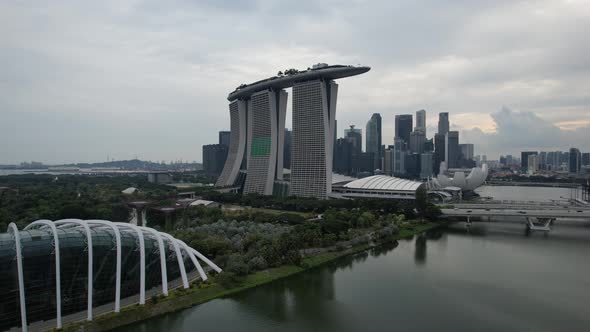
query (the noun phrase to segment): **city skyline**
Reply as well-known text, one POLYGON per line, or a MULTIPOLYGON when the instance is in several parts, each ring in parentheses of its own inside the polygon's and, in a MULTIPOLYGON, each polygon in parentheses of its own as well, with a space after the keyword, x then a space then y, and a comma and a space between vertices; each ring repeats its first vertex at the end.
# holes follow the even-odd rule
MULTIPOLYGON (((374 67, 370 74, 340 86, 346 97, 339 101, 340 129, 354 123, 362 127, 372 112, 383 115, 383 144, 393 143, 393 120, 396 114, 409 114, 421 109, 436 113, 448 111, 460 136, 480 147, 480 153, 492 156, 532 149, 543 150, 565 149, 574 146, 583 151, 590 150, 589 74, 590 48, 578 32, 590 28, 590 5, 580 1, 496 2, 478 3, 464 2, 374 2, 369 6, 359 3, 342 6, 304 1, 295 6, 264 1, 246 2, 156 4, 146 1, 122 2, 57 2, 44 9, 37 4, 4 2, 0 6, 4 34, 0 37, 2 70, 0 141, 11 142, 0 147, 0 164, 37 160, 49 163, 91 162, 104 161, 108 154, 118 159, 171 160, 200 160, 201 146, 213 140, 218 130, 228 130, 225 94, 241 82, 251 82, 264 74, 292 68, 303 69, 317 62, 363 64, 374 67), (408 17, 424 17, 429 24, 418 26, 408 17), (240 28, 248 25, 248 35, 258 38, 242 38, 240 28), (541 129, 522 135, 532 124, 541 129), (282 22, 274 29, 267 29, 272 22, 282 22), (385 39, 396 42, 384 44, 377 41, 385 39), (502 150, 509 142, 512 151, 502 150), (322 25, 314 24, 322 15, 322 25), (450 15, 437 15, 442 9, 450 15)), ((427 117, 428 132, 435 132, 435 117, 427 117)))

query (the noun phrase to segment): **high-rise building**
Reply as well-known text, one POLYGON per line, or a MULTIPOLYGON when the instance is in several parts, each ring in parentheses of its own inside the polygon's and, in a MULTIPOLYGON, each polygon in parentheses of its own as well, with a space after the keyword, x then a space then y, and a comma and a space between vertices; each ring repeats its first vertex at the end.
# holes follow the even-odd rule
POLYGON ((410 114, 405 114, 401 115, 395 115, 395 137, 403 139, 405 144, 409 146, 410 140, 410 136, 412 131, 413 125, 413 116, 410 114))
POLYGON ((243 100, 234 100, 229 104, 231 126, 230 145, 227 159, 221 174, 217 179, 216 186, 219 187, 231 186, 235 184, 241 167, 245 157, 246 153, 247 111, 247 102, 243 100))
POLYGON ((345 175, 350 175, 352 171, 352 162, 353 146, 351 141, 345 138, 339 138, 336 142, 335 150, 334 155, 334 172, 345 175))
POLYGON ((230 140, 231 132, 229 131, 219 131, 219 140, 218 144, 221 144, 227 146, 229 149, 230 144, 230 140))
POLYGON ((424 152, 435 152, 434 139, 426 139, 426 140, 424 143, 424 152))
POLYGON ((547 152, 543 151, 541 151, 538 156, 539 158, 539 169, 542 170, 547 170, 547 152))
POLYGON ((353 154, 358 155, 363 152, 362 151, 362 130, 358 128, 355 128, 355 126, 351 124, 349 129, 345 129, 344 134, 346 139, 348 139, 351 143, 353 147, 353 154))
POLYGON ((231 127, 230 152, 222 173, 217 182, 216 186, 236 186, 238 177, 244 179, 243 192, 269 195, 275 193, 287 194, 282 175, 284 158, 284 133, 286 98, 285 88, 293 87, 293 121, 290 183, 288 187, 290 195, 309 197, 326 198, 331 191, 335 130, 335 116, 338 85, 333 80, 361 74, 368 71, 370 67, 364 67, 317 64, 303 71, 291 70, 285 75, 276 76, 249 84, 242 84, 229 94, 231 127), (274 185, 281 186, 280 190, 274 191, 274 185))
POLYGON ((527 156, 527 170, 529 174, 534 174, 538 171, 539 167, 538 162, 538 155, 536 154, 531 154, 527 156))
POLYGON ((385 175, 393 176, 394 172, 394 146, 390 146, 384 150, 384 165, 383 170, 385 175))
POLYGON ((274 90, 270 89, 253 93, 248 101, 247 162, 247 175, 243 190, 244 194, 253 193, 272 195, 275 179, 283 180, 284 131, 287 100, 287 92, 283 90, 274 90))
POLYGON ((468 160, 473 160, 474 154, 474 144, 467 143, 465 144, 459 144, 460 149, 461 153, 463 159, 468 160))
POLYGON ((394 175, 402 175, 406 173, 405 162, 405 158, 406 152, 404 139, 400 138, 394 138, 394 166, 393 171, 394 175))
POLYGON ((529 161, 528 157, 531 155, 536 155, 539 153, 536 151, 524 151, 522 152, 521 153, 521 170, 522 172, 526 172, 529 170, 528 159, 529 161))
POLYGON ((202 147, 203 169, 207 174, 214 175, 219 175, 222 171, 227 158, 228 154, 229 147, 223 144, 213 144, 209 145, 205 145, 202 147))
POLYGON ((368 153, 373 153, 374 157, 374 162, 373 169, 381 168, 381 162, 382 154, 381 156, 382 138, 382 119, 380 113, 374 113, 371 118, 367 123, 366 128, 366 147, 365 151, 368 153))
POLYGON ((433 170, 435 175, 438 175, 440 172, 440 164, 446 160, 446 138, 445 134, 436 133, 434 137, 434 146, 435 150, 434 157, 434 168, 433 170))
POLYGON ((576 148, 570 148, 569 153, 569 172, 572 173, 578 174, 580 172, 581 168, 582 156, 580 150, 576 148))
POLYGON ((582 156, 582 166, 586 166, 590 165, 590 153, 583 153, 582 156))
POLYGON ((426 135, 426 111, 424 110, 420 110, 416 112, 416 125, 414 129, 414 131, 418 131, 424 133, 425 137, 426 135))
POLYGON ((338 86, 334 81, 320 79, 312 81, 298 82, 293 85, 293 107, 292 150, 290 196, 326 198, 328 193, 331 193, 332 180, 333 146, 333 133, 335 122, 336 103, 338 86))
POLYGON ((438 128, 438 134, 441 134, 446 135, 449 131, 450 126, 449 125, 449 116, 448 112, 441 112, 443 113, 439 113, 438 128))
POLYGON ((406 174, 412 177, 419 177, 421 172, 421 155, 417 153, 407 153, 405 156, 405 164, 406 174))
POLYGON ((421 178, 427 178, 432 176, 433 174, 433 165, 434 157, 433 153, 429 152, 425 152, 420 155, 421 160, 420 164, 421 168, 420 175, 421 178))
POLYGON ((416 153, 420 154, 420 153, 424 152, 424 145, 426 141, 426 138, 424 132, 420 130, 416 130, 416 131, 411 132, 409 145, 410 153, 416 153))
POLYGON ((447 169, 455 168, 459 167, 460 154, 459 143, 459 131, 449 131, 445 137, 445 147, 446 155, 445 160, 447 163, 447 169))

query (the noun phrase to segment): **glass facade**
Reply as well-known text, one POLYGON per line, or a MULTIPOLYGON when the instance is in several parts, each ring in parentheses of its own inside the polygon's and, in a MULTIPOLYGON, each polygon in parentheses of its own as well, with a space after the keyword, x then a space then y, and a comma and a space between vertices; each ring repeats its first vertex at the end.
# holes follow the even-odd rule
MULTIPOLYGON (((23 273, 27 323, 56 319, 57 314, 56 283, 56 262, 54 236, 52 228, 46 225, 38 224, 19 231, 21 242, 23 273)), ((88 243, 86 229, 81 224, 56 222, 59 246, 61 302, 62 317, 75 313, 86 312, 88 303, 88 243)), ((112 304, 113 311, 116 297, 117 245, 115 231, 111 226, 115 223, 95 224, 88 222, 92 238, 92 286, 92 308, 112 304)), ((17 267, 16 243, 14 233, 0 233, 0 263, 3 271, 0 275, 0 330, 21 326, 21 307, 19 299, 19 279, 17 267)), ((121 299, 136 297, 140 294, 141 253, 137 230, 119 225, 121 248, 121 299)), ((146 228, 141 228, 144 239, 145 253, 145 291, 155 289, 159 295, 162 291, 162 275, 158 239, 146 228)), ((164 245, 168 287, 172 288, 183 284, 174 281, 182 276, 173 242, 162 235, 164 245)), ((182 257, 187 275, 198 275, 189 253, 179 244, 182 257)), ((221 271, 213 263, 207 262, 214 270, 221 271)))

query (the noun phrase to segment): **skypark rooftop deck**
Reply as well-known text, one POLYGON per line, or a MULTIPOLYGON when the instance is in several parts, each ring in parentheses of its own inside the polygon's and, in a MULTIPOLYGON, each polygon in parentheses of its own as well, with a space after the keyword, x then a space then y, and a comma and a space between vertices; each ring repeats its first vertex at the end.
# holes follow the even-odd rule
POLYGON ((228 95, 228 100, 231 101, 249 96, 257 92, 271 88, 278 89, 282 89, 291 87, 298 82, 309 81, 317 79, 338 79, 361 74, 370 70, 370 67, 366 66, 355 66, 334 65, 330 66, 325 66, 282 76, 275 76, 246 85, 242 85, 228 95))

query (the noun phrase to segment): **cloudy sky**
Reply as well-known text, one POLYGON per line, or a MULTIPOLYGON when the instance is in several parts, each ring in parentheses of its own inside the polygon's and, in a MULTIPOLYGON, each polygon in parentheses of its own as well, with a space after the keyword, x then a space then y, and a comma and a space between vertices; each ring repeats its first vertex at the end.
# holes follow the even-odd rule
POLYGON ((429 136, 435 132, 437 112, 449 112, 453 128, 461 131, 461 141, 475 143, 477 152, 495 159, 499 153, 516 153, 524 149, 565 150, 572 146, 590 151, 590 1, 517 1, 513 0, 409 1, 225 0, 179 1, 80 1, 0 1, 0 163, 16 163, 30 159, 49 163, 106 161, 107 157, 119 159, 178 160, 201 161, 201 145, 217 142, 217 131, 229 128, 226 95, 238 85, 271 76, 287 68, 303 69, 317 62, 370 65, 373 69, 364 75, 340 80, 338 107, 339 137, 345 125, 354 124, 363 128, 374 111, 383 114, 383 144, 392 144, 394 115, 427 109, 429 136))

